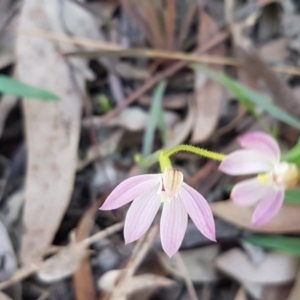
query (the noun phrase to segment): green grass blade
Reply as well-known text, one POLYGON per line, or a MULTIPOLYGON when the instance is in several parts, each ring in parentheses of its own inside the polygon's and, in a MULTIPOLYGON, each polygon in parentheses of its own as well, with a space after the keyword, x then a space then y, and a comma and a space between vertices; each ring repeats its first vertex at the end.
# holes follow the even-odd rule
POLYGON ((143 148, 142 153, 144 157, 145 157, 149 156, 152 152, 153 148, 153 144, 155 135, 155 131, 158 126, 162 130, 164 130, 164 123, 162 123, 163 116, 162 107, 162 101, 165 90, 167 85, 167 81, 161 81, 157 86, 154 91, 153 98, 148 119, 147 127, 146 128, 143 139, 143 148))
POLYGON ((293 163, 294 163, 300 167, 300 139, 299 139, 296 145, 289 151, 281 156, 281 159, 288 162, 293 163))
POLYGON ((274 236, 270 236, 259 235, 255 236, 249 237, 242 239, 247 242, 263 248, 284 252, 300 257, 300 238, 294 237, 274 236))
POLYGON ((273 104, 263 95, 234 80, 228 76, 222 73, 217 73, 202 67, 194 66, 193 67, 202 72, 210 78, 226 86, 234 95, 239 101, 245 105, 245 101, 246 99, 255 105, 265 110, 271 115, 277 119, 285 123, 298 129, 300 129, 300 122, 294 117, 288 113, 277 106, 273 104))
POLYGON ((290 189, 285 191, 285 202, 289 204, 300 205, 300 189, 290 189))
POLYGON ((21 82, 8 76, 2 75, 0 75, 0 93, 8 94, 13 95, 19 97, 33 98, 48 101, 58 101, 59 97, 56 95, 48 91, 34 87, 31 86, 21 82))

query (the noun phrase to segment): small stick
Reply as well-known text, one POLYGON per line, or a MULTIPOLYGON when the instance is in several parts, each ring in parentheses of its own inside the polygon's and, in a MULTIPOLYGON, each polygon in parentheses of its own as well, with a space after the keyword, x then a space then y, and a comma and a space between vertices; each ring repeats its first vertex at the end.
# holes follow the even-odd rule
POLYGON ((123 228, 124 223, 123 222, 119 222, 119 223, 113 225, 87 238, 80 242, 81 243, 85 245, 87 247, 96 242, 118 231, 123 228))
POLYGON ((191 300, 199 300, 195 289, 192 281, 189 275, 188 271, 180 253, 178 251, 174 256, 174 257, 176 261, 177 265, 181 271, 181 273, 184 277, 185 282, 187 289, 189 295, 191 300))
MULTIPOLYGON (((16 272, 11 278, 7 280, 0 283, 0 290, 2 290, 14 284, 23 280, 31 275, 32 275, 39 271, 40 267, 42 266, 43 262, 39 262, 37 263, 33 263, 18 270, 16 272)), ((78 243, 84 245, 87 247, 96 242, 120 230, 123 226, 123 222, 122 222, 115 224, 87 238, 80 242, 78 243)), ((64 246, 60 251, 64 250, 64 246)))
POLYGON ((158 224, 155 224, 150 230, 144 239, 140 239, 137 243, 133 251, 130 259, 128 263, 127 267, 121 275, 117 284, 112 294, 108 298, 111 300, 115 300, 126 299, 126 287, 128 283, 131 279, 139 266, 147 254, 151 247, 158 233, 158 224))

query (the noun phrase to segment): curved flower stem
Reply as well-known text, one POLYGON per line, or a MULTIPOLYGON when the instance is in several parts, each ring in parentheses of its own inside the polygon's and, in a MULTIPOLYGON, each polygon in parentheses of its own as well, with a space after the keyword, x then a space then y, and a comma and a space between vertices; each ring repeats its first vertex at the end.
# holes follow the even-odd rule
POLYGON ((169 150, 164 152, 164 156, 169 157, 174 154, 180 151, 184 151, 189 152, 202 156, 209 158, 214 160, 221 161, 225 159, 226 155, 220 153, 214 152, 201 148, 196 147, 191 145, 179 145, 169 150))
POLYGON ((168 155, 166 155, 166 152, 162 151, 160 151, 159 154, 159 161, 162 174, 166 168, 172 168, 172 164, 170 159, 168 155))

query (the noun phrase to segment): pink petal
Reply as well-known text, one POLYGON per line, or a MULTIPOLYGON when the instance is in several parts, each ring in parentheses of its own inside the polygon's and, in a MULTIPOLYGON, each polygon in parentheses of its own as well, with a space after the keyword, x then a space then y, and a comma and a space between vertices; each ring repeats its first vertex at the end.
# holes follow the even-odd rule
POLYGON ((280 149, 276 140, 271 136, 263 132, 250 132, 240 137, 238 140, 241 146, 241 147, 258 151, 260 153, 270 157, 273 161, 278 162, 279 162, 280 158, 280 149))
POLYGON ((185 183, 183 183, 179 195, 188 213, 192 220, 195 224, 199 231, 210 240, 215 241, 215 225, 212 212, 210 207, 205 198, 194 189, 185 183))
POLYGON ((273 163, 271 159, 253 150, 238 150, 233 152, 227 156, 221 163, 219 169, 223 172, 232 175, 240 175, 255 174, 270 171, 273 167, 273 163))
POLYGON ((252 225, 257 226, 265 224, 277 214, 282 206, 284 199, 284 190, 278 190, 272 187, 271 186, 268 192, 263 198, 257 206, 253 214, 251 222, 252 222, 252 225))
POLYGON ((236 203, 240 205, 246 206, 255 204, 257 202, 268 192, 269 188, 270 187, 259 182, 259 181, 256 177, 252 179, 245 180, 235 185, 231 193, 231 199, 236 203))
MULTIPOLYGON (((160 184, 161 178, 161 174, 153 174, 149 175, 141 175, 132 177, 127 179, 121 183, 113 190, 104 203, 100 208, 102 210, 109 210, 116 209, 130 202, 147 191, 151 189, 155 186, 160 184)), ((157 189, 158 191, 158 186, 157 189)))
POLYGON ((125 220, 124 230, 124 234, 125 242, 129 243, 134 241, 141 237, 149 228, 156 214, 159 209, 161 203, 160 196, 158 193, 158 185, 145 192, 140 196, 134 200, 127 213, 125 220))
POLYGON ((164 203, 163 208, 160 225, 160 231, 162 247, 169 257, 170 257, 177 252, 182 242, 187 226, 187 222, 188 218, 187 216, 187 212, 179 196, 177 199, 173 198, 170 203, 164 203))

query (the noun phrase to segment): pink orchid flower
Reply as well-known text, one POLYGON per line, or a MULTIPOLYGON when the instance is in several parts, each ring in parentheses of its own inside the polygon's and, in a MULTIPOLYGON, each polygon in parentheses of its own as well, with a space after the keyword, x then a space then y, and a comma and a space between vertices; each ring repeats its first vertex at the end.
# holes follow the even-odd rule
POLYGON ((235 151, 227 156, 220 165, 219 169, 225 173, 232 175, 243 175, 258 174, 257 177, 243 181, 235 185, 231 193, 231 199, 237 204, 246 206, 258 203, 252 216, 252 224, 256 226, 263 225, 275 216, 279 212, 284 200, 285 189, 293 187, 297 184, 299 175, 296 165, 280 161, 280 150, 276 140, 269 135, 263 132, 252 132, 246 134, 239 138, 239 143, 243 149, 235 151))
POLYGON ((183 173, 174 169, 166 169, 163 174, 141 175, 132 177, 124 181, 117 186, 108 197, 100 209, 103 210, 109 210, 116 209, 134 200, 127 213, 124 228, 124 236, 126 244, 132 242, 140 238, 150 227, 162 203, 163 205, 160 223, 160 233, 162 246, 165 252, 171 257, 179 248, 182 242, 186 229, 189 215, 200 232, 210 240, 215 241, 215 226, 213 216, 210 207, 204 197, 191 187, 183 182, 183 173))

